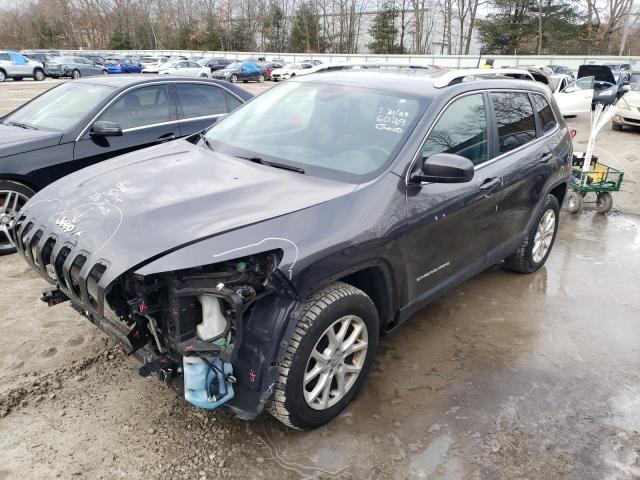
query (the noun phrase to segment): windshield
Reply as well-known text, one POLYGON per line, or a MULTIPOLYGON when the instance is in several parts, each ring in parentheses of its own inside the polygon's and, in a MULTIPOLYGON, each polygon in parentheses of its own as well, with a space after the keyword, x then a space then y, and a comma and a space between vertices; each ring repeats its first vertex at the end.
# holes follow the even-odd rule
POLYGON ((299 68, 299 64, 297 63, 287 63, 289 64, 285 64, 283 68, 293 69, 297 69, 299 68))
POLYGON ((106 64, 112 65, 116 65, 124 62, 124 60, 117 58, 109 58, 106 60, 106 64))
POLYGON ((33 128, 56 131, 62 131, 74 127, 90 112, 113 92, 114 87, 71 82, 63 84, 44 93, 5 118, 2 123, 6 124, 17 123, 33 128))
POLYGON ((179 63, 183 61, 184 60, 171 60, 166 62, 161 66, 164 68, 173 68, 179 63))
POLYGON ((205 136, 211 148, 224 154, 249 159, 258 159, 303 169, 306 173, 356 183, 360 183, 378 174, 395 155, 413 129, 425 106, 423 100, 389 92, 353 87, 293 81, 285 83, 266 92, 239 109, 207 132, 205 136))
POLYGON ((235 62, 226 66, 225 69, 239 69, 241 68, 243 64, 240 62, 235 62))
POLYGON ((208 58, 201 58, 203 59, 199 59, 197 62, 199 65, 204 66, 212 59, 208 58))

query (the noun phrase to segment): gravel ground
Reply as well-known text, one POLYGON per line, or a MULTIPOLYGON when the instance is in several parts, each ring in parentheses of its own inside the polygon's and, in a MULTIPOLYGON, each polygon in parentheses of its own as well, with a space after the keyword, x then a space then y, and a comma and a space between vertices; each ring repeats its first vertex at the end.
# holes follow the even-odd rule
MULTIPOLYGON (((629 172, 622 192, 615 195, 616 211, 605 217, 586 211, 578 215, 563 214, 558 241, 546 267, 535 274, 522 277, 493 267, 417 313, 405 326, 382 340, 375 365, 360 395, 339 419, 308 434, 289 430, 266 414, 251 422, 241 421, 225 410, 203 411, 192 407, 156 380, 137 376, 138 363, 65 304, 50 309, 37 298, 44 284, 17 255, 0 258, 0 324, 4 331, 0 370, 0 479, 110 479, 365 478, 388 479, 423 478, 536 478, 615 479, 640 478, 640 361, 638 312, 640 301, 640 230, 638 185, 631 176, 640 179, 637 132, 603 132, 599 145, 601 157, 609 155, 629 172)), ((0 108, 5 112, 58 82, 50 81, 0 84, 0 108)), ((569 120, 578 131, 577 150, 587 137, 588 117, 569 120)), ((247 84, 255 93, 272 85, 247 84)))

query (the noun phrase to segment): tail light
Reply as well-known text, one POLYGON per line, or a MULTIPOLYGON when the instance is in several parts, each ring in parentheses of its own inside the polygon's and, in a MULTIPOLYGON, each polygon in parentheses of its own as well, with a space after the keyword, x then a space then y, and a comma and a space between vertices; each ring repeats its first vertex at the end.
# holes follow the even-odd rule
POLYGON ((569 127, 569 133, 572 140, 575 136, 577 132, 574 128, 569 127))

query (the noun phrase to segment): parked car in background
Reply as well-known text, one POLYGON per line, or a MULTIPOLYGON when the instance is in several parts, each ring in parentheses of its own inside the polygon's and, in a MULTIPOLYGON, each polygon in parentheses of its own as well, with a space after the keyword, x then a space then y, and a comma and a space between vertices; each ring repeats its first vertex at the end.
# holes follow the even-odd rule
POLYGON ((266 72, 266 79, 269 80, 271 79, 271 73, 272 73, 274 69, 281 68, 283 67, 283 64, 279 63, 271 62, 272 63, 267 63, 262 65, 266 72))
POLYGON ((271 79, 276 82, 283 80, 310 73, 312 73, 311 69, 315 66, 311 63, 288 63, 279 68, 272 70, 271 75, 271 79))
POLYGON ((554 75, 555 74, 570 76, 572 79, 572 81, 576 79, 571 69, 568 67, 560 65, 548 65, 548 69, 549 67, 552 71, 554 75))
POLYGON ((194 134, 214 123, 221 117, 250 99, 252 95, 243 89, 225 82, 167 76, 154 78, 134 76, 108 76, 82 79, 64 83, 49 90, 0 119, 0 253, 10 253, 13 249, 6 235, 6 226, 17 212, 13 205, 22 206, 35 192, 63 176, 100 161, 138 149, 194 134))
POLYGON ((187 57, 185 56, 177 55, 173 55, 169 57, 169 60, 187 60, 187 57))
POLYGON ((112 74, 131 73, 141 73, 142 69, 142 65, 140 63, 136 62, 129 58, 123 57, 109 57, 106 61, 106 66, 108 73, 112 74))
POLYGON ((142 69, 142 73, 157 73, 162 66, 169 61, 168 57, 161 56, 159 57, 146 57, 141 60, 142 69))
POLYGON ((84 76, 104 75, 108 74, 107 67, 95 63, 88 59, 83 57, 65 56, 54 57, 54 59, 47 63, 46 75, 53 78, 70 77, 74 79, 78 79, 84 76))
POLYGON ((211 72, 215 71, 220 70, 233 63, 231 60, 221 57, 205 57, 196 62, 202 66, 209 67, 211 72))
POLYGON ((534 65, 516 65, 512 68, 528 71, 533 77, 535 81, 548 85, 551 83, 549 78, 551 70, 544 70, 548 67, 541 67, 534 65))
POLYGON ((38 62, 42 64, 44 69, 46 70, 46 66, 48 62, 54 59, 55 57, 47 53, 37 52, 21 52, 21 54, 31 61, 38 62))
POLYGON ((635 127, 640 127, 640 81, 636 81, 632 88, 620 98, 617 101, 615 105, 616 111, 612 121, 612 130, 622 130, 624 126, 635 127))
POLYGON ((25 78, 31 78, 37 81, 42 81, 45 77, 45 72, 43 63, 31 60, 24 56, 18 53, 10 51, 0 51, 0 83, 7 79, 11 79, 19 81, 25 78))
POLYGON ((82 55, 78 55, 78 56, 89 59, 91 61, 95 64, 101 65, 105 65, 106 63, 106 58, 99 55, 89 54, 80 54, 82 55))
MULTIPOLYGON (((145 361, 145 369, 173 389, 184 387, 185 399, 200 408, 228 407, 242 419, 255 419, 264 409, 285 424, 298 429, 314 429, 339 416, 362 388, 375 359, 379 336, 400 326, 427 304, 498 262, 521 275, 541 270, 552 252, 571 169, 572 149, 570 133, 546 87, 537 82, 498 80, 461 81, 467 73, 454 72, 435 79, 406 70, 400 73, 371 70, 297 77, 263 93, 191 142, 180 140, 84 169, 46 188, 25 206, 12 231, 24 260, 51 285, 44 294, 53 304, 64 301, 118 341, 127 352, 145 361), (88 203, 99 192, 112 192, 116 200, 107 213, 88 203)), ((510 295, 526 294, 527 282, 514 282, 510 295)), ((427 373, 434 365, 416 363, 414 371, 427 373)), ((376 391, 368 400, 381 401, 376 391)))
POLYGON ((628 90, 632 88, 633 86, 634 85, 640 82, 640 71, 631 71, 630 74, 629 78, 629 82, 630 88, 629 86, 628 90))
POLYGON ((553 91, 553 95, 560 111, 563 116, 574 116, 583 113, 591 112, 594 95, 594 76, 582 77, 575 81, 569 82, 569 76, 552 76, 552 82, 556 77, 559 83, 553 91))
POLYGON ((264 68, 253 62, 234 62, 221 69, 211 73, 212 78, 224 80, 234 83, 241 81, 243 82, 254 81, 261 83, 266 79, 266 71, 264 68))
POLYGON ((571 83, 574 81, 572 77, 568 75, 562 74, 554 74, 549 76, 550 82, 549 87, 554 94, 563 90, 571 83))
MULTIPOLYGON (((588 64, 579 66, 577 78, 594 77, 593 85, 594 93, 592 103, 594 105, 599 103, 605 105, 611 105, 615 103, 619 97, 624 94, 624 82, 618 82, 610 67, 606 65, 588 64)), ((624 78, 619 71, 618 79, 624 78)))
POLYGON ((202 66, 196 62, 184 60, 178 61, 169 61, 165 63, 159 68, 158 73, 163 74, 178 75, 208 78, 212 75, 209 67, 202 66))

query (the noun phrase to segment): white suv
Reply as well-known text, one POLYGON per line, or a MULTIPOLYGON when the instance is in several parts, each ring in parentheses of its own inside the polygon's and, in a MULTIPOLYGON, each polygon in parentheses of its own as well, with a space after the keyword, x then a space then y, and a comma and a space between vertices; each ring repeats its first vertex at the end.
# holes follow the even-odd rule
POLYGON ((4 82, 8 78, 12 78, 15 80, 21 80, 24 78, 32 78, 37 81, 44 80, 45 76, 44 68, 42 63, 30 60, 20 54, 14 52, 0 51, 0 82, 4 82))

